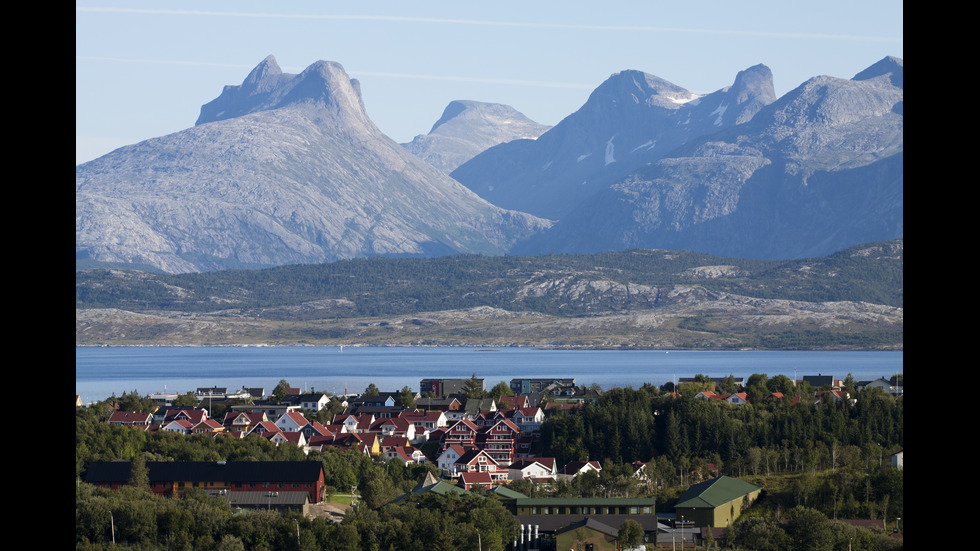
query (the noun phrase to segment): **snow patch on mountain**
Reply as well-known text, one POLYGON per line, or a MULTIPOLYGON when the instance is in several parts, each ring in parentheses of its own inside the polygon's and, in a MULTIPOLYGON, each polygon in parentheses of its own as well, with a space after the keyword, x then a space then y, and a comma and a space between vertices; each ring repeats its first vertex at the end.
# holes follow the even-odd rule
POLYGON ((616 162, 614 155, 614 146, 613 141, 616 136, 611 136, 606 144, 605 155, 605 165, 609 166, 608 165, 616 162))

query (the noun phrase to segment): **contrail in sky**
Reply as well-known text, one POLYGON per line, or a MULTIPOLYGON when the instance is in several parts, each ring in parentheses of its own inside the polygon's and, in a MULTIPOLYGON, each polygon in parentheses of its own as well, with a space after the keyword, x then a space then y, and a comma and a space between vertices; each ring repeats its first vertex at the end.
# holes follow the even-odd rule
MULTIPOLYGON (((386 78, 407 78, 412 79, 475 82, 494 84, 503 84, 538 87, 585 89, 590 90, 594 88, 594 84, 587 84, 507 79, 500 79, 477 77, 447 76, 381 72, 376 72, 349 70, 349 75, 355 78, 359 76, 368 76, 386 78)), ((157 64, 172 65, 225 67, 232 68, 252 69, 255 65, 234 64, 209 62, 143 59, 93 56, 76 56, 76 60, 121 62, 126 63, 157 64)), ((301 72, 304 68, 283 67, 283 70, 301 72)))
POLYGON ((122 8, 96 8, 76 7, 76 12, 126 13, 156 15, 184 15, 263 18, 297 19, 352 20, 471 25, 549 29, 591 30, 606 31, 668 32, 731 35, 782 38, 802 38, 899 43, 903 42, 903 38, 854 35, 837 35, 831 34, 725 30, 645 26, 599 25, 590 25, 540 22, 516 22, 400 16, 313 14, 290 14, 255 12, 225 12, 190 10, 165 10, 122 8))

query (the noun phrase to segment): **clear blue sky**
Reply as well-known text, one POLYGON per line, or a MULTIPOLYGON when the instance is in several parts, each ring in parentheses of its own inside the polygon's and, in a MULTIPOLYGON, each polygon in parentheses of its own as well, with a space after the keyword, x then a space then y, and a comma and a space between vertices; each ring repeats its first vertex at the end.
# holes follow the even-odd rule
POLYGON ((592 90, 612 74, 629 68, 650 73, 696 93, 708 93, 731 84, 739 71, 762 62, 773 70, 776 93, 781 96, 817 74, 848 78, 886 56, 903 57, 903 2, 895 0, 788 2, 784 0, 704 0, 700 2, 500 0, 493 2, 428 1, 312 2, 281 3, 240 0, 146 2, 76 0, 76 163, 91 160, 116 148, 192 127, 202 106, 219 95, 224 85, 238 85, 263 58, 272 53, 285 73, 298 73, 319 59, 339 62, 351 77, 359 79, 368 113, 385 134, 402 143, 428 131, 450 101, 461 99, 509 104, 537 122, 553 125, 582 106, 592 90))

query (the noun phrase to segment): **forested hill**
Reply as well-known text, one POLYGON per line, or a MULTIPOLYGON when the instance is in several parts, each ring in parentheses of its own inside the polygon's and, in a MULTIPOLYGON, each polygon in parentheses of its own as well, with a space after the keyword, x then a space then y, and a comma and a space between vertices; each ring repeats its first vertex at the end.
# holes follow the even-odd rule
MULTIPOLYGON (((857 321, 879 332, 885 320, 891 347, 900 333, 903 298, 903 239, 851 247, 828 257, 785 261, 745 260, 678 251, 639 250, 581 255, 557 255, 530 257, 498 256, 457 256, 423 259, 369 258, 314 265, 297 265, 258 270, 236 270, 172 275, 120 270, 95 269, 76 272, 76 319, 79 331, 96 332, 90 322, 82 323, 87 311, 119 311, 167 316, 179 313, 286 321, 335 320, 384 316, 416 316, 410 321, 417 328, 438 325, 439 320, 426 320, 422 314, 488 308, 499 314, 541 315, 559 319, 592 318, 649 312, 672 316, 706 333, 732 331, 711 324, 738 313, 745 324, 746 307, 762 313, 762 309, 793 310, 796 327, 783 327, 777 331, 821 331, 817 319, 835 318, 838 327, 857 321), (855 320, 855 308, 863 311, 855 320)), ((320 338, 309 342, 326 342, 333 338, 365 337, 358 342, 375 342, 366 335, 321 328, 320 338)), ((93 341, 79 337, 76 344, 113 343, 108 337, 93 341)), ((479 337, 462 338, 452 344, 479 344, 479 337)), ((742 327, 738 332, 753 333, 752 327, 742 327)))

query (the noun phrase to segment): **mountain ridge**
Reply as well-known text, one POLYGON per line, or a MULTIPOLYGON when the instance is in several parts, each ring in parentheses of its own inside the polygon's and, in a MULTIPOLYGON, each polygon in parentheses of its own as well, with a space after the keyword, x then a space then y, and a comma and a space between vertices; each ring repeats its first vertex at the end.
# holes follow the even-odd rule
POLYGON ((738 72, 731 85, 708 94, 696 94, 656 76, 632 69, 615 73, 597 87, 582 107, 549 129, 534 123, 509 106, 463 100, 451 101, 425 138, 442 140, 441 156, 472 157, 454 169, 422 160, 423 152, 389 139, 367 116, 359 86, 337 62, 317 61, 296 75, 284 74, 271 54, 250 71, 240 85, 225 86, 218 97, 202 105, 197 124, 186 130, 124 147, 76 168, 76 266, 101 262, 149 266, 172 272, 252 268, 373 256, 413 256, 577 253, 627 248, 669 248, 757 258, 815 256, 857 243, 903 236, 903 61, 897 58, 883 58, 851 79, 816 76, 778 99, 774 95, 771 70, 761 63, 738 72), (481 131, 493 139, 474 146, 481 131), (535 130, 514 131, 516 120, 535 130))
POLYGON ((592 194, 647 163, 652 162, 691 139, 750 119, 759 108, 775 99, 771 69, 760 64, 738 73, 733 85, 702 96, 643 71, 627 70, 613 74, 596 88, 583 106, 533 141, 518 141, 491 148, 454 170, 450 175, 492 203, 551 219, 559 219, 592 194))
POLYGON ((724 255, 771 259, 821 255, 853 244, 902 236, 903 172, 902 90, 890 83, 902 81, 900 63, 893 59, 861 74, 869 78, 860 80, 818 76, 758 110, 750 120, 686 141, 658 160, 648 163, 597 191, 550 227, 516 246, 514 254, 579 253, 608 249, 660 246, 724 255))

